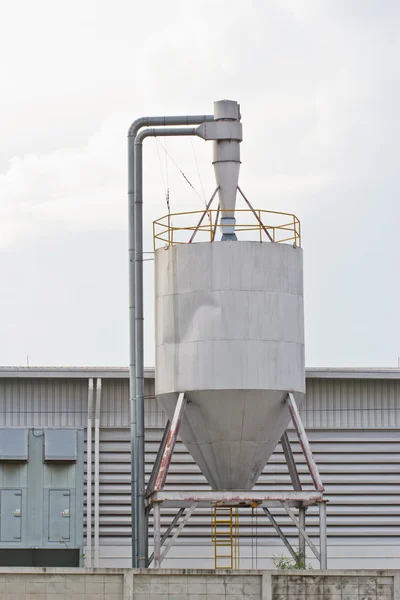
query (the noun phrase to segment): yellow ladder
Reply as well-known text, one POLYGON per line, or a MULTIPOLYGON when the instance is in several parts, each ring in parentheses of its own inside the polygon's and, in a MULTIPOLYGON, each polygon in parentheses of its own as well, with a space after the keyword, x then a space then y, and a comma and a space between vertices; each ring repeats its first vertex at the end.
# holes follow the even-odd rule
POLYGON ((237 508, 226 506, 214 506, 212 514, 212 540, 214 544, 214 569, 238 569, 240 565, 240 549, 239 545, 240 541, 239 530, 239 513, 237 508))

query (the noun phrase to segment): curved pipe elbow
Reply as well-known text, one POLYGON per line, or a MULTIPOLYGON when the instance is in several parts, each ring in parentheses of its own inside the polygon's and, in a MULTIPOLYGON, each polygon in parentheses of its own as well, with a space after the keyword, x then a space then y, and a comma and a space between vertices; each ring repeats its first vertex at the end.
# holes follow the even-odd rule
POLYGON ((138 132, 141 127, 155 126, 159 126, 163 127, 167 126, 186 125, 199 125, 205 122, 209 122, 214 120, 214 115, 188 115, 186 116, 172 116, 150 117, 142 117, 135 120, 131 125, 128 131, 128 138, 135 138, 138 132))
POLYGON ((146 137, 171 136, 192 136, 196 135, 196 128, 177 128, 148 128, 141 131, 137 134, 134 142, 135 146, 137 145, 141 145, 143 141, 146 137))
POLYGON ((131 125, 128 131, 128 138, 131 137, 135 138, 140 128, 143 127, 148 126, 149 118, 150 117, 141 117, 137 119, 131 124, 131 125))

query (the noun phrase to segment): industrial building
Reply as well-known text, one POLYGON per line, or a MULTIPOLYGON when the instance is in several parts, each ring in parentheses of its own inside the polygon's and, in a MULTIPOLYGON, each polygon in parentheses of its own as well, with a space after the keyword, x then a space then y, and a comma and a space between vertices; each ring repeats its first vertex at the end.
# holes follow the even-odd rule
MULTIPOLYGON (((34 516, 51 549, 61 548, 65 557, 59 564, 76 564, 80 533, 84 532, 82 564, 106 567, 131 567, 131 527, 129 377, 128 369, 106 368, 23 368, 2 367, 0 371, 0 425, 3 437, 5 429, 30 430, 29 446, 47 437, 53 443, 68 431, 76 430, 78 444, 68 446, 71 456, 49 456, 44 468, 61 463, 60 474, 46 489, 53 485, 55 507, 59 507, 60 492, 68 493, 70 527, 58 530, 57 522, 53 523, 56 541, 50 543, 47 520, 48 503, 42 506, 43 515, 34 516), (88 502, 92 518, 88 528, 88 502), (51 435, 52 429, 64 431, 51 435), (88 436, 91 442, 88 452, 88 436)), ((306 396, 299 409, 326 489, 328 536, 328 564, 330 569, 357 568, 393 569, 397 567, 400 556, 399 496, 400 450, 400 373, 399 369, 306 369, 306 396)), ((27 500, 23 477, 15 475, 24 465, 24 457, 19 456, 16 462, 4 455, 0 446, 1 518, 0 560, 4 559, 1 548, 22 548, 32 514, 26 514, 27 500), (10 528, 3 526, 13 518, 17 521, 21 539, 10 541, 10 528), (21 490, 21 499, 15 496, 21 513, 10 516, 19 508, 6 500, 9 490, 21 490)), ((273 568, 273 557, 288 553, 267 518, 259 511, 243 507, 240 511, 240 568, 273 568)), ((214 564, 210 509, 197 509, 162 563, 167 568, 212 568, 214 564)), ((163 434, 166 418, 155 397, 154 370, 145 369, 146 474, 148 479, 163 434)), ((207 490, 211 487, 180 440, 176 446, 166 485, 166 490, 207 490)), ((290 478, 279 443, 254 489, 290 489, 290 478)), ((289 433, 304 490, 312 486, 299 443, 290 425, 289 433)), ((298 545, 296 529, 282 510, 274 510, 275 517, 294 546, 298 545)), ((311 506, 307 512, 307 531, 318 545, 317 510, 311 506)), ((166 528, 176 510, 162 510, 162 529, 166 528)), ((317 566, 308 550, 308 563, 317 566)), ((150 522, 150 550, 152 545, 152 530, 150 522)))

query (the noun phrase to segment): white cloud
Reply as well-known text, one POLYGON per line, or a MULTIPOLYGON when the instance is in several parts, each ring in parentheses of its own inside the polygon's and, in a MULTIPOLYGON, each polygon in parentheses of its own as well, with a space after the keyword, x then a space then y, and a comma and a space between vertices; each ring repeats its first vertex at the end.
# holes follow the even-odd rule
MULTIPOLYGON (((91 343, 96 325, 90 319, 90 310, 83 316, 73 282, 91 268, 83 259, 86 236, 104 262, 107 255, 102 245, 126 235, 127 215, 126 133, 131 120, 142 115, 212 112, 212 101, 226 96, 240 100, 244 127, 241 186, 256 207, 294 212, 301 218, 305 248, 308 352, 309 362, 338 364, 344 355, 348 361, 390 363, 390 356, 397 356, 397 333, 392 331, 393 311, 387 305, 380 327, 375 327, 373 348, 369 342, 365 315, 373 315, 379 302, 375 285, 366 294, 364 281, 385 281, 385 297, 395 299, 400 291, 392 274, 392 257, 397 255, 398 191, 397 140, 400 130, 398 108, 400 81, 396 61, 400 48, 398 33, 399 3, 365 0, 320 2, 311 0, 232 2, 206 0, 200 4, 180 1, 144 3, 116 2, 72 0, 62 8, 49 0, 8 3, 7 16, 0 24, 0 43, 6 84, 2 92, 0 167, 0 258, 7 267, 9 286, 2 307, 8 316, 0 362, 21 355, 30 321, 19 324, 22 303, 26 312, 46 304, 52 284, 45 262, 46 249, 60 258, 69 278, 54 302, 60 302, 69 324, 76 323, 77 331, 90 327, 81 346, 71 338, 65 347, 56 339, 58 362, 80 363, 93 353, 93 360, 112 362, 117 352, 111 344, 98 355, 98 344, 91 343), (14 254, 22 251, 31 257, 30 270, 40 282, 33 300, 11 275, 13 264, 21 271, 24 260, 14 254), (342 323, 351 324, 344 350, 342 323), (77 242, 65 252, 68 238, 77 242)), ((154 139, 144 142, 145 246, 151 250, 151 221, 166 212, 165 193, 154 139)), ((172 211, 200 209, 202 204, 172 162, 167 163, 172 211)), ((170 139, 167 150, 199 191, 201 187, 190 141, 170 139)), ((214 190, 210 144, 193 140, 206 197, 214 190)), ((115 295, 106 309, 121 316, 114 324, 122 340, 127 328, 126 316, 115 299, 125 294, 126 274, 123 268, 113 280, 115 295)), ((51 363, 53 355, 32 323, 31 339, 40 347, 39 355, 51 363)), ((112 258, 123 262, 125 254, 110 248, 112 258)), ((56 311, 48 328, 55 329, 58 316, 56 311)), ((161 148, 160 153, 166 181, 165 156, 161 148)), ((98 302, 105 302, 103 293, 97 291, 98 302)))

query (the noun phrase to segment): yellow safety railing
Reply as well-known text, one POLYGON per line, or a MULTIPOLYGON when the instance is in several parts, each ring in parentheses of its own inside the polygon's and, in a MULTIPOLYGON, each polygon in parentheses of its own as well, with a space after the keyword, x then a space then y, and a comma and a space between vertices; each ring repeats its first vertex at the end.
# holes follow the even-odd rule
MULTIPOLYGON (((218 209, 210 209, 205 211, 197 211, 169 214, 162 217, 153 222, 154 250, 160 247, 197 242, 212 242, 220 239, 221 227, 219 221, 225 212, 232 214, 232 211, 222 211, 218 209)), ((235 230, 238 240, 280 243, 290 243, 296 246, 301 247, 301 238, 300 221, 294 214, 263 210, 237 209, 234 213, 236 221, 235 230)))

